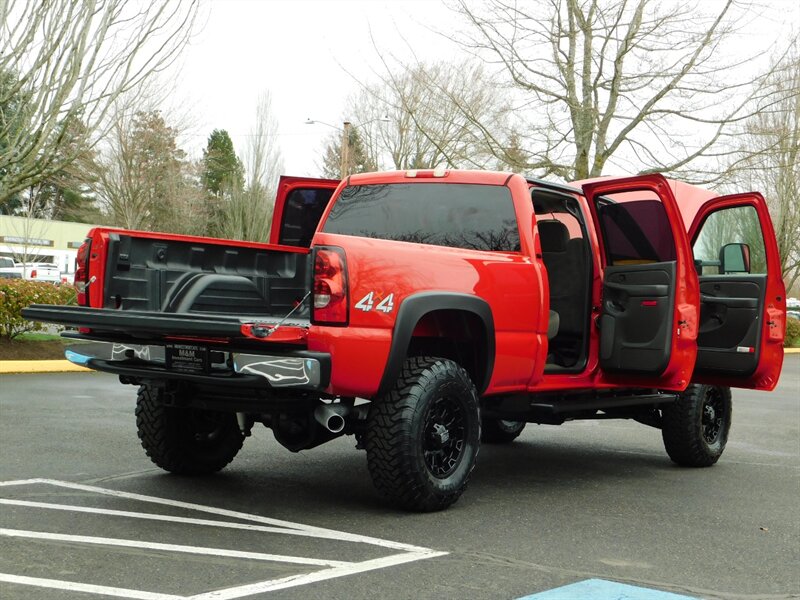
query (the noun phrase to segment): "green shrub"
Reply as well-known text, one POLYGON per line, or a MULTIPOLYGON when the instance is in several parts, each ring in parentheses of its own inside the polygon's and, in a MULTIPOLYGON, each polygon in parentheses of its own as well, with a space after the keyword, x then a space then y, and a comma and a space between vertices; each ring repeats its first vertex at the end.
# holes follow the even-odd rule
POLYGON ((43 323, 28 321, 23 318, 21 313, 22 309, 32 304, 48 304, 55 305, 76 304, 76 291, 74 287, 66 284, 58 286, 45 282, 38 282, 19 279, 0 279, 0 337, 11 339, 25 332, 43 330, 43 323))
POLYGON ((786 332, 784 344, 785 347, 791 347, 800 344, 800 320, 789 317, 786 318, 786 332))

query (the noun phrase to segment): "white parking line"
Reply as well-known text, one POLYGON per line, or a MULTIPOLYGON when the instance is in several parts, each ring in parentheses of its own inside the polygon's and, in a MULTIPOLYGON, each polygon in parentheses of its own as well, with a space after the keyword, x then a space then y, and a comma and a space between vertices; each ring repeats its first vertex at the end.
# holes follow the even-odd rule
POLYGON ((390 549, 402 550, 408 552, 426 553, 432 551, 427 548, 366 536, 317 527, 209 506, 186 502, 114 490, 81 484, 48 479, 38 479, 34 479, 0 482, 0 487, 16 485, 44 484, 100 494, 115 497, 155 504, 170 506, 264 524, 277 526, 292 530, 321 535, 312 535, 312 537, 323 537, 340 541, 369 544, 390 549))
POLYGON ((143 591, 65 581, 21 576, 0 573, 0 582, 54 589, 87 593, 108 596, 128 598, 139 600, 185 600, 184 597, 143 591))
POLYGON ((352 564, 348 566, 328 569, 307 574, 294 576, 216 591, 191 596, 186 600, 231 600, 249 595, 278 590, 354 574, 388 567, 449 554, 445 552, 436 552, 432 551, 422 555, 415 553, 399 554, 352 564))
POLYGON ((129 547, 255 560, 328 567, 314 572, 247 584, 185 597, 146 591, 0 573, 0 582, 145 600, 228 600, 307 584, 445 555, 448 553, 407 544, 317 527, 209 506, 67 482, 45 479, 31 479, 0 482, 0 487, 42 484, 153 504, 163 505, 251 522, 242 523, 81 506, 1 498, 1 505, 92 514, 124 518, 143 519, 222 528, 254 531, 259 533, 290 535, 370 545, 385 549, 400 550, 398 554, 357 562, 337 561, 194 546, 167 544, 126 539, 74 535, 11 529, 0 529, 0 535, 8 537, 62 541, 82 544, 129 547))
POLYGON ((349 566, 350 562, 324 560, 272 554, 231 550, 216 548, 147 542, 135 540, 66 534, 60 534, 23 530, 0 528, 0 536, 79 543, 91 545, 98 545, 157 550, 171 552, 224 557, 295 564, 336 567, 349 566))
MULTIPOLYGON (((239 523, 182 517, 150 513, 145 513, 71 505, 8 499, 0 498, 0 505, 6 505, 91 514, 122 517, 136 519, 179 523, 183 524, 205 526, 269 533, 343 541, 342 532, 307 531, 282 527, 276 527, 239 523)), ((347 541, 361 541, 348 539, 347 541)))

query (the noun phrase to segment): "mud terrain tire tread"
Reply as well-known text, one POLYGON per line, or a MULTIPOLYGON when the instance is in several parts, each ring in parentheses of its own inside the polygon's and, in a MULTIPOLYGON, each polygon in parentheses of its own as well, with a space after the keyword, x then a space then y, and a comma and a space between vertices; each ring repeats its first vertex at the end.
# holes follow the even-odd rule
POLYGON ((239 430, 235 414, 221 413, 164 406, 159 396, 160 390, 144 384, 138 390, 135 414, 139 439, 147 455, 156 465, 165 470, 179 475, 205 475, 217 472, 230 463, 242 447, 244 438, 239 430), (213 419, 217 425, 209 438, 198 442, 192 425, 196 418, 213 419))
POLYGON ((692 384, 680 394, 675 402, 662 408, 662 436, 665 448, 672 461, 679 465, 689 467, 710 467, 718 461, 725 448, 731 423, 732 409, 730 388, 700 384, 692 384), (703 436, 703 411, 712 394, 718 395, 713 400, 723 408, 722 423, 716 438, 710 444, 703 436))
POLYGON ((454 361, 430 357, 413 357, 405 360, 398 380, 391 391, 371 403, 365 439, 368 467, 373 482, 378 491, 393 504, 403 509, 424 512, 438 511, 452 505, 464 491, 475 464, 480 442, 480 423, 477 391, 467 372, 454 361), (460 406, 465 422, 464 449, 453 472, 443 479, 432 475, 425 463, 423 441, 429 410, 444 392, 460 406))

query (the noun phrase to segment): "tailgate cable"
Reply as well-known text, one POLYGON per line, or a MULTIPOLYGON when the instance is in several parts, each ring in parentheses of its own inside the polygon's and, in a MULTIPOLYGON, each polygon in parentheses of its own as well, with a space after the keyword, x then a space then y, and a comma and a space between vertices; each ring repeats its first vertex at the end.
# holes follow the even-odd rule
POLYGON ((291 311, 284 316, 277 324, 271 327, 264 325, 253 325, 251 330, 254 335, 259 338, 267 338, 278 330, 290 316, 296 312, 305 302, 312 292, 309 290, 303 298, 293 307, 291 311))

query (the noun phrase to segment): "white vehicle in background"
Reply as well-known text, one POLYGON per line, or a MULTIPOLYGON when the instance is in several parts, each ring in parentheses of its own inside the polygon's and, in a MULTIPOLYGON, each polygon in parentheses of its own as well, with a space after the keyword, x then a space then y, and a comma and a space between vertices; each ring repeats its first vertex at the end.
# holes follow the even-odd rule
POLYGON ((43 281, 56 284, 60 284, 62 281, 60 271, 55 265, 48 263, 27 263, 29 264, 16 263, 10 258, 4 257, 0 257, 0 278, 21 278, 34 281, 43 281))
POLYGON ((800 299, 790 297, 788 298, 787 299, 787 309, 800 309, 800 299))

